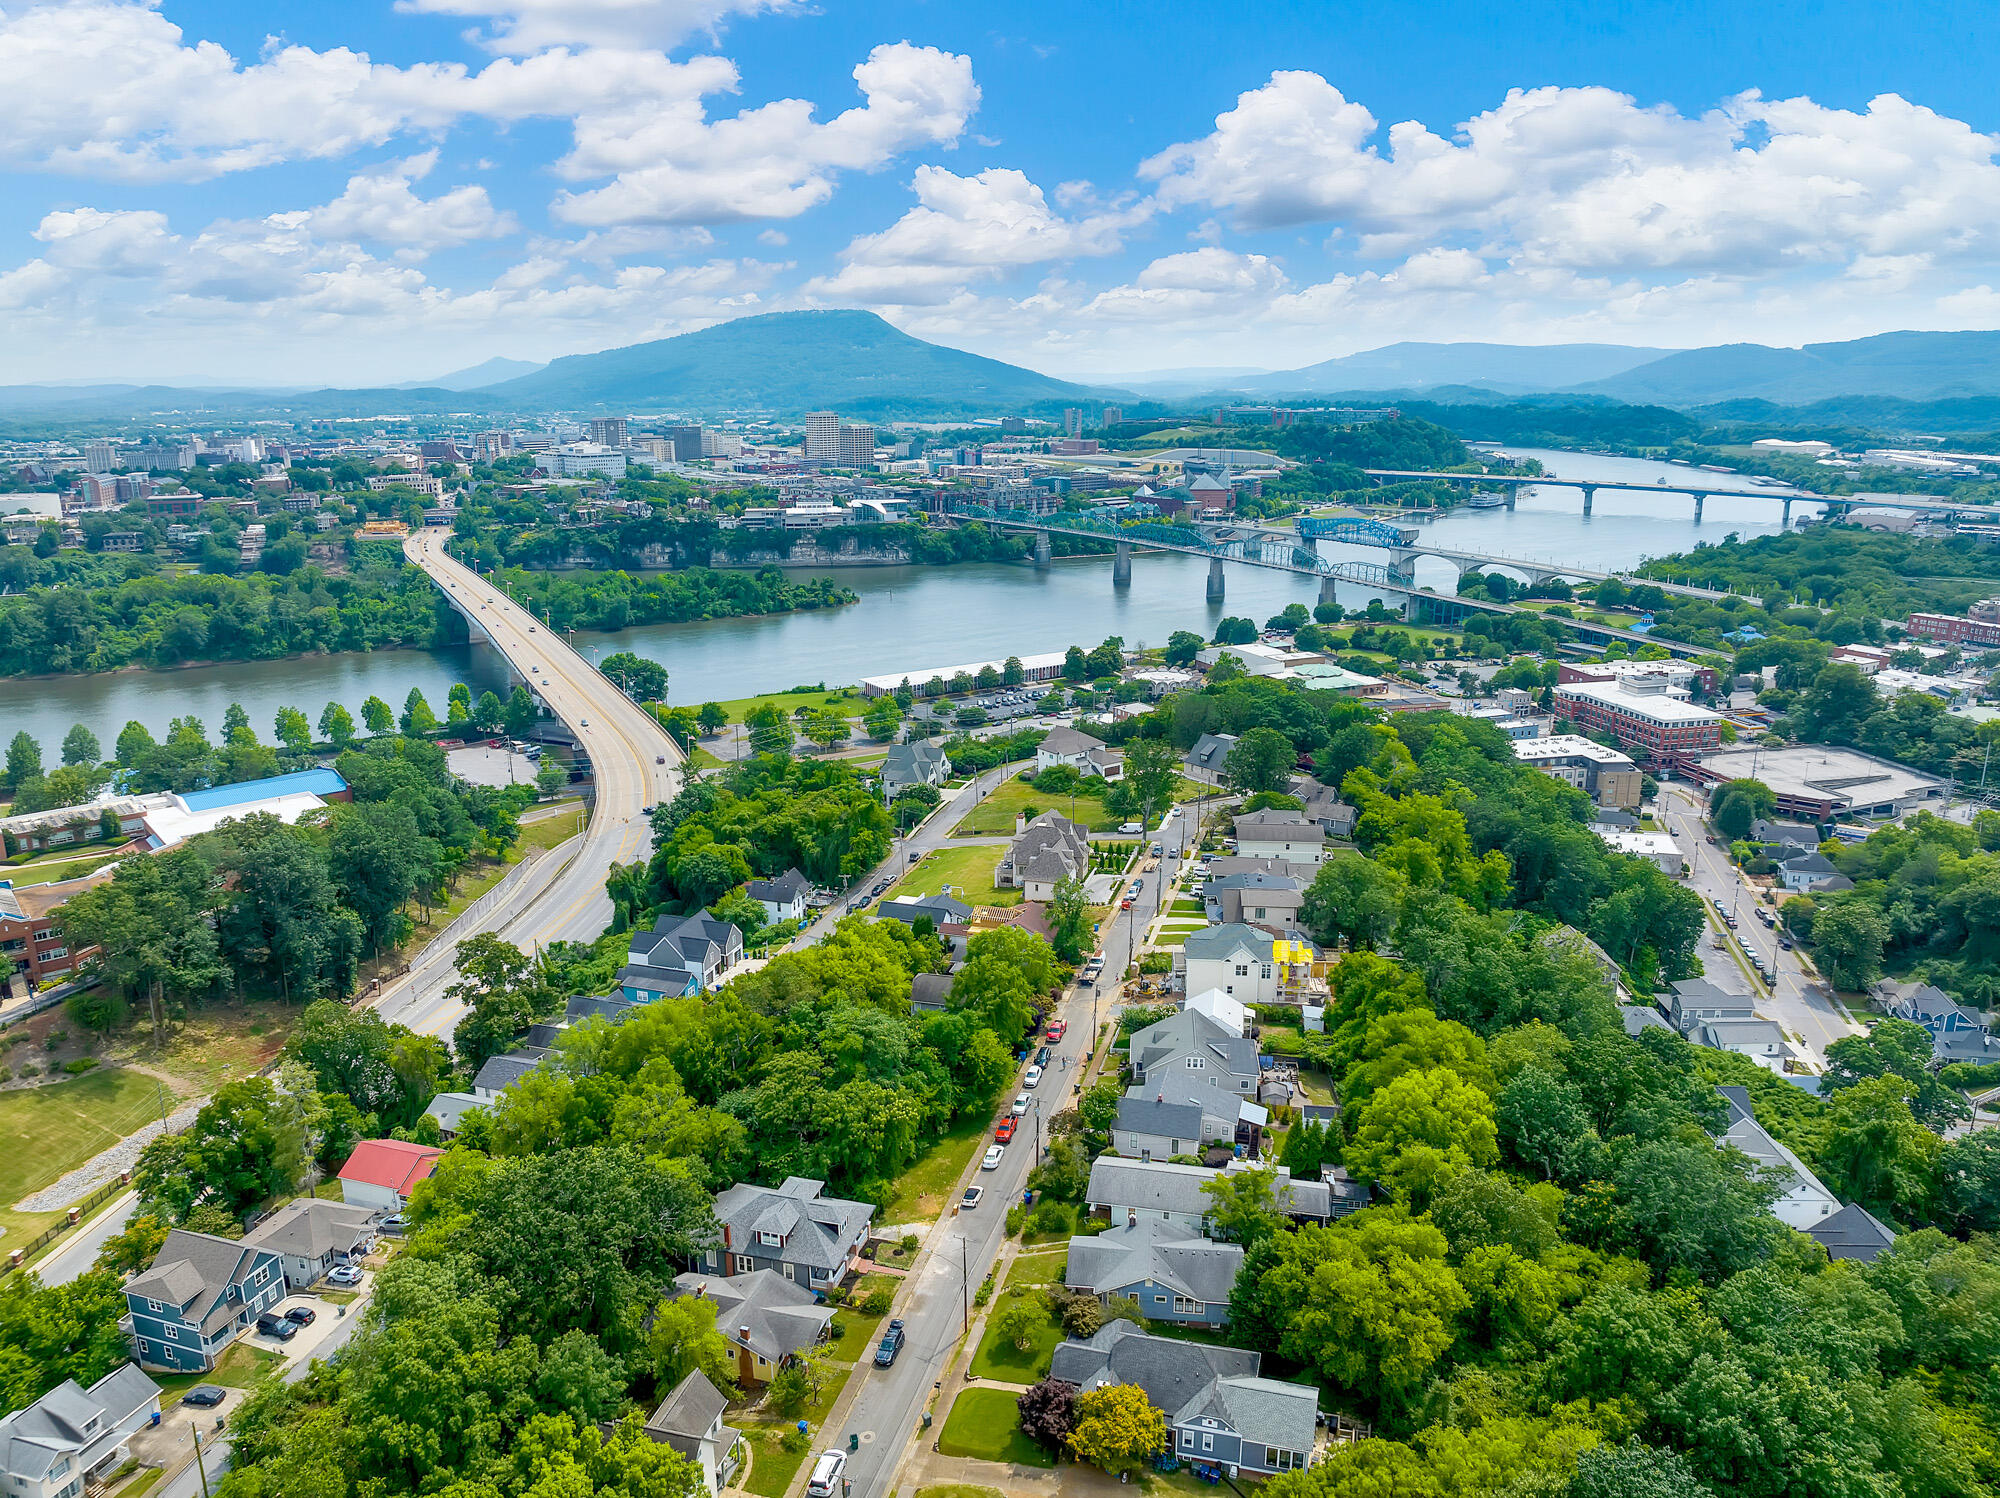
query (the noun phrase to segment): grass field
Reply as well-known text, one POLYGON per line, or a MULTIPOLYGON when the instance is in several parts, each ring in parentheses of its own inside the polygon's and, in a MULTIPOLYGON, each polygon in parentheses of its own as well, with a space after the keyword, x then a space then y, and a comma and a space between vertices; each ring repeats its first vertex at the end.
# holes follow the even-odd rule
POLYGON ((1029 1384, 1048 1374, 1054 1351, 1065 1337, 1060 1325, 1048 1315, 1042 1297, 1034 1290, 1005 1291, 991 1304, 982 1340, 972 1360, 971 1371, 977 1376, 1010 1383, 1029 1384), (1003 1314, 1014 1305, 1027 1305, 1038 1317, 1035 1335, 1025 1350, 998 1336, 998 1325, 1003 1314))
POLYGON ((5 878, 17 888, 52 883, 83 876, 114 860, 116 856, 114 852, 105 851, 62 859, 42 859, 22 865, 0 865, 0 878, 5 878))
POLYGON ((730 722, 741 723, 749 709, 761 703, 775 703, 789 715, 802 706, 814 708, 833 707, 852 717, 858 717, 865 703, 857 686, 820 691, 770 693, 744 698, 724 700, 719 705, 728 713, 730 722))
POLYGON ((1021 902, 1024 893, 1017 889, 998 889, 993 886, 993 871, 1007 850, 1003 844, 939 849, 930 853, 889 892, 889 896, 938 894, 946 884, 952 885, 954 896, 972 905, 1012 906, 1021 902))
POLYGON ((878 1216, 881 1222, 891 1224, 921 1224, 931 1222, 941 1214, 955 1193, 956 1184, 974 1155, 982 1149, 992 1122, 975 1114, 960 1121, 898 1179, 894 1197, 878 1216))
POLYGON ((781 1444, 782 1437, 792 1426, 746 1423, 740 1427, 751 1448, 750 1471, 741 1484, 750 1492, 765 1498, 783 1498, 805 1457, 815 1449, 809 1441, 796 1453, 785 1450, 781 1444))
POLYGON ((1066 1265, 1067 1247, 1053 1251, 1027 1252, 1018 1255, 1010 1265, 1002 1287, 1009 1289, 1019 1284, 1037 1284, 1061 1283, 1066 1265))
POLYGON ((582 804, 562 807, 551 814, 523 823, 515 852, 520 855, 531 849, 547 850, 556 847, 582 830, 584 821, 582 804))
POLYGON ((277 1375, 284 1360, 278 1355, 240 1341, 228 1347, 217 1360, 216 1367, 210 1371, 171 1375, 151 1375, 167 1397, 162 1402, 164 1407, 170 1406, 188 1389, 204 1382, 232 1388, 251 1389, 277 1375))
POLYGON ((1000 1490, 976 1484, 953 1483, 932 1485, 921 1488, 917 1491, 916 1498, 1007 1498, 1000 1490))
POLYGON ((832 1324, 832 1356, 837 1362, 856 1363, 872 1360, 874 1346, 879 1340, 884 1317, 865 1315, 849 1306, 836 1311, 832 1324))
POLYGON ((160 1115, 160 1085, 153 1078, 128 1069, 109 1066, 60 1083, 0 1093, 0 1138, 8 1142, 0 1157, 0 1206, 10 1206, 23 1196, 39 1190, 160 1115))
POLYGON ((1099 798, 1082 794, 1054 796, 1041 792, 1016 777, 1004 782, 962 818, 953 830, 958 835, 1012 833, 1017 815, 1032 805, 1038 812, 1053 810, 1088 827, 1092 831, 1113 831, 1120 821, 1105 811, 1099 798))
MULTIPOLYGON (((135 1011, 136 1022, 128 1031, 106 1044, 100 1053, 107 1061, 137 1062, 181 1080, 190 1095, 208 1094, 224 1082, 248 1076, 272 1060, 285 1043, 302 1009, 276 1000, 258 1000, 240 1006, 230 1005, 191 1012, 186 1020, 175 1023, 163 1047, 153 1045, 150 1023, 135 1011)), ((150 1088, 150 1079, 138 1078, 150 1088)))
POLYGON ((938 1441, 941 1454, 1040 1467, 1053 1467, 1054 1461, 1044 1448, 1020 1432, 1016 1393, 1007 1390, 988 1388, 967 1388, 957 1395, 938 1441))

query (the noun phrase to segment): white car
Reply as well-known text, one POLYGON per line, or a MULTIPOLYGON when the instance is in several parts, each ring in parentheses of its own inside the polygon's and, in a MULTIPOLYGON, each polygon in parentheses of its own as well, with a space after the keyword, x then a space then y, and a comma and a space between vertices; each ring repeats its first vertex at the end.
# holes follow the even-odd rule
POLYGON ((986 1151, 982 1159, 981 1170, 990 1171, 998 1168, 1005 1155, 1005 1146, 995 1144, 986 1151))
POLYGON ((1042 1068, 1038 1066, 1031 1066, 1023 1076, 1022 1085, 1025 1089, 1033 1089, 1037 1087, 1042 1077, 1042 1068))
POLYGON ((1013 1117, 1020 1117, 1026 1113, 1030 1105, 1030 1100, 1024 1091, 1016 1097, 1011 1106, 1010 1112, 1013 1117))

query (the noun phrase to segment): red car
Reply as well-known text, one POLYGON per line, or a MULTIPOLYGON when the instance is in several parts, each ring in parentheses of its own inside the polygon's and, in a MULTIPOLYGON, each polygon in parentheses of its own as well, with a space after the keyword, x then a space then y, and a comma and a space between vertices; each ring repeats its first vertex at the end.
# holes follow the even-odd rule
POLYGON ((994 1132, 996 1141, 1003 1144, 1011 1141, 1017 1129, 1018 1121, 1012 1116, 1001 1119, 994 1132))
POLYGON ((1048 1041, 1052 1044, 1060 1042, 1066 1033, 1067 1021, 1058 1019, 1049 1024, 1046 1032, 1048 1041))

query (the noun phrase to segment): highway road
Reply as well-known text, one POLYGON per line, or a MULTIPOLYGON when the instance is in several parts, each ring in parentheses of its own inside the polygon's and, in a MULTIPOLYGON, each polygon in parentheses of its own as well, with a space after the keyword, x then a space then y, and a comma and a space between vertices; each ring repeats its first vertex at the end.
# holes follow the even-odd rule
POLYGON ((684 755, 665 730, 552 631, 493 584, 446 555, 447 532, 429 528, 408 537, 404 554, 446 592, 477 633, 485 635, 553 714, 567 725, 592 762, 596 802, 585 833, 562 849, 542 857, 499 888, 486 906, 452 924, 449 940, 368 1001, 387 1020, 448 1039, 464 1010, 444 994, 457 977, 452 954, 457 941, 489 931, 529 952, 557 941, 596 939, 610 922, 611 903, 603 885, 612 865, 651 857, 651 828, 646 809, 672 799, 681 786, 684 755))
POLYGON ((1706 904, 1710 931, 1728 938, 1740 934, 1776 971, 1776 983, 1769 987, 1748 975, 1728 951, 1705 941, 1699 949, 1708 977, 1726 992, 1751 994, 1758 1013, 1778 1023, 1802 1045, 1806 1058, 1817 1071, 1825 1066, 1825 1047, 1843 1036, 1859 1033, 1861 1029, 1832 998, 1824 981, 1806 973, 1796 951, 1781 949, 1777 932, 1758 921, 1753 912, 1762 900, 1762 892, 1746 883, 1721 846, 1708 843, 1701 796, 1687 786, 1668 781, 1660 786, 1660 808, 1692 871, 1688 883, 1706 904), (1736 932, 1730 932, 1717 915, 1713 901, 1718 899, 1739 920, 1736 932))

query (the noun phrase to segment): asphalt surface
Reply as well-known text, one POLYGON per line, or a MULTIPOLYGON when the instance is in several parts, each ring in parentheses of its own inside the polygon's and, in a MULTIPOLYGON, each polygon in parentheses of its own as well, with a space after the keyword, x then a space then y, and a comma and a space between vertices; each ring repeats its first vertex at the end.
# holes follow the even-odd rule
MULTIPOLYGON (((1098 1020, 1109 1021, 1117 1007, 1117 976, 1129 945, 1135 949, 1162 899, 1163 877, 1159 871, 1143 875, 1148 886, 1130 913, 1111 909, 1095 950, 1107 958, 1102 988, 1071 986, 1054 1011, 1069 1024, 1063 1041, 1055 1046, 1039 1087, 1027 1093, 1032 1105, 997 1169, 986 1171, 975 1158, 969 1182, 984 1187, 984 1198, 973 1211, 947 1212, 932 1229, 895 1310, 904 1320, 909 1339, 893 1368, 883 1370, 866 1361, 853 1376, 863 1384, 843 1424, 814 1432, 815 1449, 847 1448, 850 1433, 860 1441, 845 1470, 855 1498, 872 1498, 889 1493, 908 1445, 914 1438, 935 1439, 939 1425, 923 1433, 919 1421, 934 1388, 951 1364, 965 1326, 965 1306, 1001 1253, 1007 1207, 1020 1200, 1051 1116, 1072 1105, 1098 1020)), ((1165 865, 1177 867, 1191 820, 1183 815, 1170 824, 1164 838, 1165 865)), ((1007 1092, 999 1113, 1005 1114, 1018 1089, 1007 1092)))
POLYGON ((457 941, 489 931, 529 952, 561 940, 593 941, 610 923, 612 906, 603 886, 613 864, 645 859, 651 852, 651 825, 644 809, 671 800, 681 785, 684 754, 663 729, 550 629, 492 584, 444 554, 447 533, 432 529, 413 534, 405 543, 406 558, 426 571, 468 619, 475 631, 486 635, 543 703, 571 729, 594 767, 595 807, 585 831, 574 843, 537 859, 501 885, 486 906, 460 917, 450 928, 450 941, 437 944, 404 975, 368 1000, 385 1018, 425 1033, 449 1037, 465 1009, 444 996, 457 977, 453 952, 457 941))
POLYGON ((1762 892, 1747 883, 1729 860, 1725 846, 1709 844, 1700 796, 1687 787, 1671 781, 1660 786, 1660 811, 1684 851, 1692 872, 1687 883, 1704 900, 1710 932, 1725 937, 1724 949, 1706 940, 1698 948, 1708 979, 1727 992, 1752 995, 1757 1012, 1783 1026, 1816 1069, 1824 1069, 1826 1045, 1862 1030, 1835 1001, 1826 982, 1806 973, 1796 952, 1780 948, 1777 930, 1765 927, 1752 913, 1762 902, 1762 892), (1728 940, 1740 934, 1767 962, 1774 964, 1776 983, 1769 987, 1748 973, 1727 948, 1728 940), (1730 932, 1715 910, 1716 898, 1738 921, 1737 930, 1730 932))
POLYGON ((89 1221, 33 1269, 44 1285, 52 1286, 70 1283, 90 1270, 100 1249, 109 1238, 123 1231, 137 1207, 136 1193, 127 1192, 114 1200, 106 1210, 89 1221))

